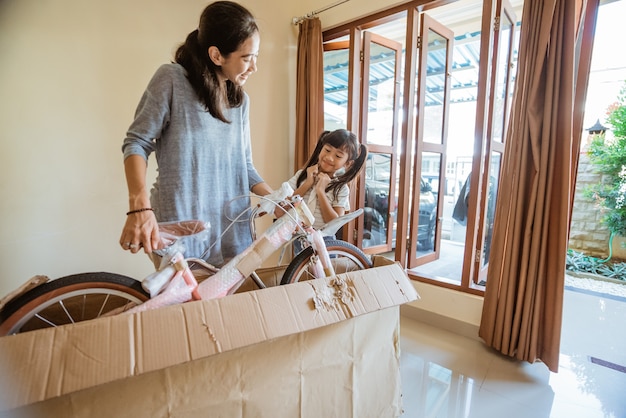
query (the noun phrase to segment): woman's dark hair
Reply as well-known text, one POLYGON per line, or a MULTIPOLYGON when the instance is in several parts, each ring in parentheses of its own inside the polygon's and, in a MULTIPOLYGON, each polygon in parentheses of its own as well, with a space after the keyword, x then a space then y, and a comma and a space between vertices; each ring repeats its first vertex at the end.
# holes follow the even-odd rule
MULTIPOLYGON (((175 62, 183 66, 187 72, 187 77, 208 112, 214 117, 224 122, 229 123, 223 113, 223 93, 217 74, 218 68, 209 57, 208 52, 209 47, 213 46, 217 47, 221 54, 226 57, 239 48, 242 43, 255 34, 259 30, 255 19, 247 9, 236 3, 228 1, 218 1, 208 5, 204 10, 200 18, 199 27, 188 35, 185 41, 177 50, 175 54, 175 62)), ((226 80, 226 95, 229 107, 238 107, 242 104, 244 95, 242 87, 226 80)))
POLYGON ((345 129, 339 129, 332 131, 324 131, 319 138, 315 149, 303 170, 298 177, 297 182, 297 187, 301 185, 306 179, 307 175, 307 168, 318 163, 320 154, 323 147, 327 144, 348 153, 348 162, 352 161, 350 167, 342 174, 337 177, 333 178, 327 187, 325 192, 333 191, 335 198, 343 185, 348 183, 354 179, 360 172, 367 157, 368 150, 364 144, 359 144, 358 140, 355 134, 345 129))

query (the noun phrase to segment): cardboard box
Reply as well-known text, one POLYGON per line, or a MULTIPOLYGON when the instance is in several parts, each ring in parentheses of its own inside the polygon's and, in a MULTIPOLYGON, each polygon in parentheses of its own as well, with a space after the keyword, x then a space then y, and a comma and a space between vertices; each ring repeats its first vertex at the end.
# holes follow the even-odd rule
POLYGON ((21 417, 199 417, 395 417, 401 415, 399 357, 399 305, 419 298, 402 267, 377 258, 375 262, 387 265, 330 278, 236 294, 215 300, 192 302, 135 314, 127 314, 0 338, 0 416, 21 417))

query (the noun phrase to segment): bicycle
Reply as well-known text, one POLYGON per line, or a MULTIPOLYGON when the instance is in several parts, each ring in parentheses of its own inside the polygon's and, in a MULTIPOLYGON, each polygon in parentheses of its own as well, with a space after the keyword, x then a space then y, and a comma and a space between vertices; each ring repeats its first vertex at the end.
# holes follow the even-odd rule
MULTIPOLYGON (((219 269, 198 258, 184 258, 175 243, 185 236, 205 233, 207 226, 200 221, 159 224, 160 230, 170 246, 162 254, 165 260, 157 271, 141 281, 115 273, 103 272, 80 273, 53 280, 35 287, 7 302, 0 312, 0 335, 9 335, 43 328, 60 326, 124 312, 134 312, 174 303, 225 296, 235 292, 248 277, 261 289, 267 287, 255 272, 270 255, 282 247, 283 253, 294 240, 304 241, 313 236, 309 245, 289 262, 280 281, 281 285, 335 274, 335 267, 341 272, 363 269, 373 267, 370 258, 354 245, 334 238, 338 230, 344 225, 362 214, 362 209, 335 219, 318 230, 310 228, 311 220, 302 222, 311 215, 301 199, 296 204, 290 203, 285 215, 279 218, 257 239, 254 227, 254 216, 250 217, 251 232, 255 240, 249 248, 219 269), (159 278, 166 277, 166 284, 159 289, 150 287, 145 283, 147 278, 159 278), (164 287, 181 291, 176 297, 170 298, 163 304, 164 287), (229 278, 228 283, 219 281, 227 274, 237 275, 235 279, 229 278), (199 284, 195 277, 202 277, 199 284)), ((255 212, 263 212, 262 206, 256 205, 255 212)))

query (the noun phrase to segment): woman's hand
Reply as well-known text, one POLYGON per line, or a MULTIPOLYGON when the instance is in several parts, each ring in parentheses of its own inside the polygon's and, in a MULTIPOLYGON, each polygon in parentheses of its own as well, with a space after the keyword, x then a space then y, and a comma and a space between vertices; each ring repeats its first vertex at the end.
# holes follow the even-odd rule
POLYGON ((147 255, 154 250, 162 248, 163 246, 160 240, 158 224, 154 213, 150 210, 140 212, 130 213, 127 217, 119 242, 124 250, 128 250, 133 254, 138 252, 142 248, 147 255))
POLYGON ((129 192, 129 206, 131 210, 128 214, 119 242, 123 249, 136 253, 143 247, 145 253, 150 253, 156 249, 162 248, 163 244, 160 241, 158 225, 156 218, 153 212, 150 208, 150 201, 146 188, 146 178, 147 162, 142 156, 136 155, 132 155, 124 160, 124 167, 127 184, 129 192))

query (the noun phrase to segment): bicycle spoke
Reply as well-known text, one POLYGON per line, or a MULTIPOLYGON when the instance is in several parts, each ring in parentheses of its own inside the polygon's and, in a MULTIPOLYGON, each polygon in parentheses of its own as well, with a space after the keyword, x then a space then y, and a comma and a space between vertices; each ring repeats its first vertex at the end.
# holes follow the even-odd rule
POLYGON ((81 320, 84 320, 86 315, 86 311, 85 311, 87 304, 87 295, 84 295, 82 296, 83 302, 81 305, 81 320))
POLYGON ((63 310, 66 314, 69 319, 70 319, 71 323, 75 323, 74 319, 73 318, 65 306, 64 301, 61 300, 58 302, 60 306, 61 306, 63 310))
POLYGON ((107 303, 109 299, 110 294, 107 294, 105 299, 96 317, 97 318, 99 318, 101 315, 103 311, 105 306, 107 303))
POLYGON ((46 323, 52 327, 57 327, 57 325, 43 317, 38 314, 35 314, 34 317, 35 317, 46 323))

